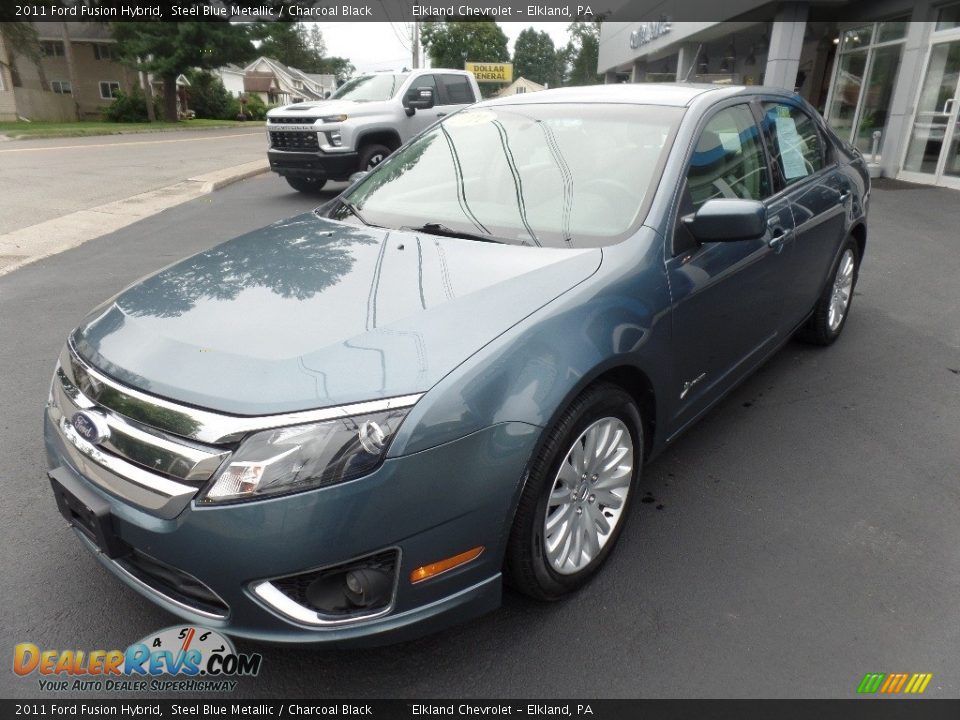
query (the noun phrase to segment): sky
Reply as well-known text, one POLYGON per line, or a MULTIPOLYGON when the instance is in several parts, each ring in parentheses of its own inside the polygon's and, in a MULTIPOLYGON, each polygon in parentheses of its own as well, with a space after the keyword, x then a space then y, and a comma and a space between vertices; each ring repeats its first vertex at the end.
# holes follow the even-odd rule
MULTIPOLYGON (((400 69, 411 64, 409 24, 378 22, 317 22, 322 31, 327 48, 327 55, 346 57, 361 71, 400 69)), ((521 31, 528 27, 548 32, 557 47, 565 46, 568 40, 567 29, 569 22, 522 23, 500 22, 500 26, 508 37, 510 51, 512 55, 514 41, 521 31)))

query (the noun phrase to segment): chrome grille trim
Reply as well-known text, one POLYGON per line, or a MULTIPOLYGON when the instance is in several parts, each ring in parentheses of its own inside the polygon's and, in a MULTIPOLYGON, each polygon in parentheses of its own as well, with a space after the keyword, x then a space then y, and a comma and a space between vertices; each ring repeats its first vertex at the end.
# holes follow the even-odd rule
POLYGON ((261 416, 242 416, 221 414, 175 403, 121 384, 96 370, 80 358, 71 339, 60 361, 68 377, 86 396, 100 405, 135 421, 174 435, 213 445, 226 445, 238 442, 247 434, 263 430, 335 419, 413 406, 419 401, 423 393, 401 396, 320 409, 261 416))
MULTIPOLYGON (((173 441, 161 436, 138 428, 113 412, 102 412, 100 407, 81 393, 79 389, 71 382, 62 368, 57 368, 53 390, 53 400, 65 421, 69 421, 75 411, 84 410, 96 412, 105 422, 110 429, 110 436, 99 444, 103 449, 112 454, 149 470, 197 485, 210 478, 223 461, 230 454, 228 450, 215 449, 205 450, 173 441)), ((78 440, 83 440, 73 433, 78 440)))

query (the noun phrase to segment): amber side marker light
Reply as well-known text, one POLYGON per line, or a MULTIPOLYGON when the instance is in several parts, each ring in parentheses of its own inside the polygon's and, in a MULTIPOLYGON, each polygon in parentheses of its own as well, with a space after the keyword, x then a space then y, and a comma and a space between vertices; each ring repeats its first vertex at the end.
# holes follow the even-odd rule
POLYGON ((467 551, 437 562, 422 566, 412 571, 410 575, 410 583, 415 584, 427 580, 441 574, 472 561, 479 557, 484 550, 484 546, 479 546, 467 551))

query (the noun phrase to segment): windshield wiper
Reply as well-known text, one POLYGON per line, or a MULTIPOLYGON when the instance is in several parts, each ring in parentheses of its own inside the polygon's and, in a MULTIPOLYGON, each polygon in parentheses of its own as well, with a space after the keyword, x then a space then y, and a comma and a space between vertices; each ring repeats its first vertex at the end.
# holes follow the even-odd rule
POLYGON ((339 201, 340 205, 346 209, 360 221, 364 225, 372 227, 379 227, 372 224, 365 219, 355 205, 347 201, 341 199, 339 201))
POLYGON ((433 222, 429 222, 417 227, 409 226, 404 226, 398 229, 406 231, 421 232, 446 237, 474 240, 485 242, 504 243, 508 241, 489 235, 462 231, 453 229, 440 223, 433 222))

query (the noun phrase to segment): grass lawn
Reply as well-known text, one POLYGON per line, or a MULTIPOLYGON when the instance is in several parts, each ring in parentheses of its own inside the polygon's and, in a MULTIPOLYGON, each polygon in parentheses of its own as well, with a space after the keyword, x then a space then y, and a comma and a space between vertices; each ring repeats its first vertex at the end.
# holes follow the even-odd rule
POLYGON ((195 119, 176 122, 159 121, 152 123, 118 123, 98 121, 92 122, 0 122, 0 134, 12 138, 24 139, 54 137, 72 137, 185 130, 224 127, 256 127, 264 125, 261 121, 241 121, 195 119))

